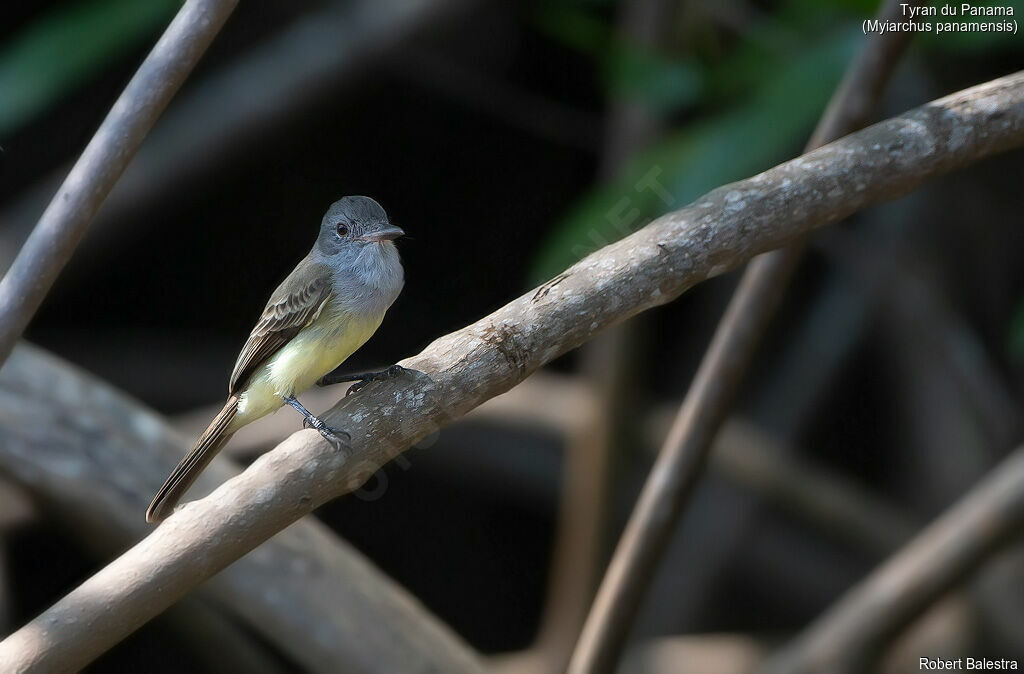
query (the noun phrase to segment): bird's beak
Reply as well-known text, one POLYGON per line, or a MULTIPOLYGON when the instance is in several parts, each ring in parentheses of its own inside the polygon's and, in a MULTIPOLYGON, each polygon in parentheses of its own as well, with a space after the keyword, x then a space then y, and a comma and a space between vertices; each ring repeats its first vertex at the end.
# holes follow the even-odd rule
POLYGON ((405 232, 400 228, 394 226, 390 226, 379 230, 369 233, 362 237, 362 240, 370 242, 378 242, 391 241, 404 236, 405 232))

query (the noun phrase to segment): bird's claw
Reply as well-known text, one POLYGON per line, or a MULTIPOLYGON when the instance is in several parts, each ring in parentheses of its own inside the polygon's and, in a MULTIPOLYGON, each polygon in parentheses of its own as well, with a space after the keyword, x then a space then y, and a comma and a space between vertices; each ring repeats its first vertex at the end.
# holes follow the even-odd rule
POLYGON ((409 370, 397 364, 395 364, 380 372, 375 372, 351 385, 345 393, 345 397, 359 391, 369 383, 374 381, 390 379, 401 375, 409 371, 409 370))
POLYGON ((345 397, 347 397, 363 388, 366 384, 373 380, 371 379, 364 379, 354 383, 346 390, 345 397))
POLYGON ((337 449, 341 449, 345 444, 340 438, 344 435, 346 443, 351 441, 351 435, 347 432, 343 430, 333 428, 329 426, 317 417, 304 419, 303 424, 304 428, 311 428, 316 430, 330 443, 337 449))
POLYGON ((322 428, 317 429, 325 440, 329 442, 335 450, 342 451, 348 449, 348 443, 351 439, 350 434, 344 431, 325 426, 322 428), (344 435, 346 440, 342 441, 341 436, 344 435))

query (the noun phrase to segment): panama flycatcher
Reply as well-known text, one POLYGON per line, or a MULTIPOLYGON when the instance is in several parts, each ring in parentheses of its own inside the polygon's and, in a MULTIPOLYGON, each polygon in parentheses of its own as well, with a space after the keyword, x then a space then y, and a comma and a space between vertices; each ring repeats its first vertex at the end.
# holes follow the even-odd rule
POLYGON ((341 446, 340 434, 305 409, 295 396, 315 384, 326 385, 344 381, 369 381, 398 374, 403 369, 395 365, 385 371, 346 375, 332 372, 373 335, 404 285, 404 273, 394 241, 405 233, 391 224, 381 205, 366 196, 348 196, 332 204, 322 220, 318 237, 312 249, 273 293, 260 318, 239 355, 230 378, 227 403, 157 493, 147 511, 146 521, 158 522, 166 517, 213 457, 238 429, 274 411, 286 403, 301 413, 308 424, 337 446, 341 446))

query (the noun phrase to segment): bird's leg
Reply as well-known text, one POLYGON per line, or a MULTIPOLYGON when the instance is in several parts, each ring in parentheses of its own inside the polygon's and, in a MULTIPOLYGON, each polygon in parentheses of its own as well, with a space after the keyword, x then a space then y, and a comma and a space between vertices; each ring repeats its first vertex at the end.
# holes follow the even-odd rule
POLYGON ((318 386, 326 386, 338 383, 352 381, 358 382, 350 387, 346 393, 347 396, 359 390, 369 382, 388 379, 398 376, 408 371, 399 365, 395 364, 383 370, 354 374, 347 374, 341 373, 336 370, 323 376, 317 383, 318 386))
POLYGON ((321 435, 337 449, 341 449, 344 445, 340 436, 344 435, 349 441, 352 437, 346 432, 329 427, 326 423, 311 413, 293 396, 282 396, 284 402, 292 407, 304 416, 306 425, 319 431, 321 435))

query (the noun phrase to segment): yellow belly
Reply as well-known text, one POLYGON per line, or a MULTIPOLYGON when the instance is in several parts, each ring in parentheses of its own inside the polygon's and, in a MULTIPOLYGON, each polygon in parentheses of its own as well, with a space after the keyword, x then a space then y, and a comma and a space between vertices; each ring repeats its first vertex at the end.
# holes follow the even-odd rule
POLYGON ((383 320, 383 315, 373 318, 342 315, 325 309, 315 321, 306 327, 254 372, 240 396, 238 410, 229 427, 231 432, 281 407, 284 395, 294 396, 313 386, 321 377, 335 369, 370 338, 383 320))

